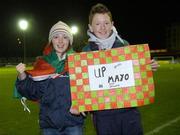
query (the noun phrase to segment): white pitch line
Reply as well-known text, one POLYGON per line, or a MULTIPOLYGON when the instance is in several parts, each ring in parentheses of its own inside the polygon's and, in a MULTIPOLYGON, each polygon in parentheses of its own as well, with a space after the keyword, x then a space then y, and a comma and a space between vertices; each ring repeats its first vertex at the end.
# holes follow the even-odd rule
POLYGON ((167 127, 173 124, 174 123, 175 123, 180 120, 180 116, 178 117, 177 117, 174 119, 162 125, 147 133, 144 134, 147 135, 153 135, 154 133, 158 133, 158 132, 166 127, 167 127))

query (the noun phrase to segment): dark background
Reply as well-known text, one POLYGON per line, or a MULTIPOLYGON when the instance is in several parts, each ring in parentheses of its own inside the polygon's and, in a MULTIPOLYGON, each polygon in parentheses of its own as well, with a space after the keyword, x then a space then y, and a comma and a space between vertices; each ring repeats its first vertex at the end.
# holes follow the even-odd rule
POLYGON ((84 45, 88 38, 86 34, 88 23, 88 16, 91 6, 99 2, 105 4, 111 11, 113 16, 114 24, 122 38, 126 39, 132 44, 136 44, 147 43, 150 45, 150 49, 162 49, 166 48, 165 42, 165 38, 166 32, 167 27, 175 23, 179 23, 180 21, 179 9, 180 5, 178 1, 169 0, 167 1, 152 1, 118 0, 103 0, 99 1, 89 0, 75 0, 43 1, 37 1, 10 0, 12 1, 7 0, 0 4, 0 14, 1 20, 0 31, 0 42, 1 46, 0 53, 0 57, 23 57, 23 44, 19 45, 17 39, 18 38, 23 41, 23 37, 25 34, 25 40, 27 53, 27 57, 33 57, 41 54, 43 48, 48 40, 48 35, 49 31, 53 24, 60 20, 65 22, 70 25, 76 24, 79 28, 79 33, 74 36, 75 40, 75 48, 77 48, 84 45), (29 22, 29 26, 28 30, 24 33, 19 29, 17 23, 20 18, 26 18, 29 22))

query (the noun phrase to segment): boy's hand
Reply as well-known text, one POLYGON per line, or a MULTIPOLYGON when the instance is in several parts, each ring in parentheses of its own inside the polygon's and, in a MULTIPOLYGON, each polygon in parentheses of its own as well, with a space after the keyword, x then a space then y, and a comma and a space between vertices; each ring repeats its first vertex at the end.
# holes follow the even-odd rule
POLYGON ((156 62, 153 58, 150 62, 151 67, 152 69, 152 71, 156 71, 159 66, 160 68, 160 66, 157 61, 156 62))

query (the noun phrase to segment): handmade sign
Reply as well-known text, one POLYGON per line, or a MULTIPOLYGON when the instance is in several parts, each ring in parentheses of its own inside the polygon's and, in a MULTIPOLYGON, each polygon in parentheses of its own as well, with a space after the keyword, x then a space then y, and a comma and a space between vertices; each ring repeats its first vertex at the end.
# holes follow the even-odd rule
POLYGON ((154 102, 154 94, 155 96, 154 87, 153 75, 152 73, 150 64, 149 66, 150 58, 150 54, 148 44, 141 44, 139 45, 132 45, 109 50, 97 51, 86 52, 70 54, 68 57, 68 62, 70 77, 71 90, 72 108, 79 110, 81 112, 85 111, 100 110, 121 108, 134 107, 146 105, 154 102))

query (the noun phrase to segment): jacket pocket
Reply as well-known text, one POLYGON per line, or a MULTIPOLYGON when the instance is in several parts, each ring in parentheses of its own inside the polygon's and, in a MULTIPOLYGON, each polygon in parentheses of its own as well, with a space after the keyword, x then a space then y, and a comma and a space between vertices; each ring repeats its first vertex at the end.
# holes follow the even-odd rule
POLYGON ((51 126, 59 129, 60 130, 64 127, 65 119, 65 113, 62 111, 58 109, 56 110, 52 110, 54 111, 49 112, 47 118, 48 116, 48 122, 51 126))
POLYGON ((81 115, 74 115, 69 112, 67 112, 65 116, 66 120, 65 119, 65 124, 69 126, 82 125, 84 120, 83 116, 81 115))

